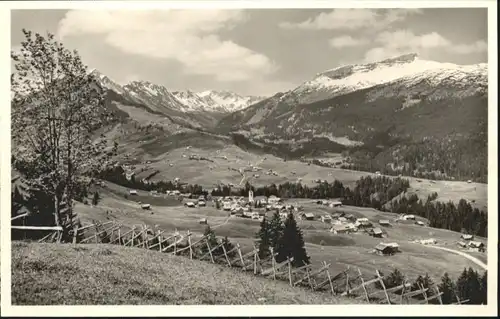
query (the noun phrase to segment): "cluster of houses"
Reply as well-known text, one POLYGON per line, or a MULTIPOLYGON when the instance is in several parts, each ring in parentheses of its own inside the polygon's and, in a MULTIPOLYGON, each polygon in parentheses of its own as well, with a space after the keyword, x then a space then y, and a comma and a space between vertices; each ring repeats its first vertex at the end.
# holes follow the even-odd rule
POLYGON ((278 173, 277 172, 272 170, 273 169, 270 169, 264 174, 269 175, 278 176, 278 173))
MULTIPOLYGON (((380 227, 376 226, 370 221, 366 218, 357 218, 352 215, 347 215, 343 214, 335 214, 331 216, 331 223, 333 225, 329 232, 336 234, 347 234, 362 231, 373 237, 383 238, 386 234, 380 227)), ((385 227, 390 227, 391 225, 388 220, 379 220, 378 224, 385 227)))
POLYGON ((458 246, 462 248, 467 248, 472 251, 485 252, 486 249, 485 244, 479 241, 474 241, 474 236, 469 234, 462 234, 461 237, 462 240, 458 242, 458 246))
POLYGON ((233 197, 230 196, 218 199, 222 204, 222 210, 230 212, 231 216, 236 216, 255 219, 262 220, 264 217, 265 213, 252 211, 252 201, 251 201, 244 197, 233 197))
POLYGON ((413 241, 416 243, 419 243, 423 245, 433 245, 437 244, 437 240, 433 238, 430 238, 426 239, 422 239, 413 241))
POLYGON ((190 200, 184 203, 184 206, 189 208, 202 207, 206 207, 206 199, 204 195, 199 195, 197 201, 196 199, 192 200, 190 200))
POLYGON ((342 202, 339 200, 319 200, 315 202, 317 203, 315 204, 327 206, 331 208, 340 207, 342 206, 342 202))

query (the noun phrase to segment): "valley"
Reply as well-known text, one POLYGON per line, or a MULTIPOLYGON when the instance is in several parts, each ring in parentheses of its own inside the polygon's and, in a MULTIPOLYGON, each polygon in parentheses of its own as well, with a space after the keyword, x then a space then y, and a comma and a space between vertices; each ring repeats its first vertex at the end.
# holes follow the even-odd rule
MULTIPOLYGON (((292 214, 303 237, 305 248, 312 264, 330 263, 332 273, 340 273, 348 267, 370 274, 380 270, 388 274, 397 269, 412 281, 427 274, 438 284, 445 272, 455 279, 465 267, 484 271, 487 263, 487 242, 488 186, 485 182, 487 177, 487 68, 485 64, 466 66, 420 60, 417 55, 409 54, 373 63, 346 66, 322 72, 294 89, 268 97, 243 96, 227 91, 172 91, 163 86, 145 81, 133 81, 122 86, 97 70, 91 71, 105 95, 105 108, 113 115, 112 121, 92 132, 96 140, 101 139, 108 143, 106 169, 87 172, 88 183, 75 199, 74 217, 84 225, 112 221, 123 224, 123 230, 142 225, 167 232, 191 232, 195 238, 202 238, 209 225, 216 235, 239 244, 244 252, 253 249, 263 218, 271 219, 274 212, 292 214), (246 199, 251 188, 262 193, 271 192, 285 194, 278 203, 256 207, 246 199), (398 244, 399 253, 385 255, 378 248, 382 242, 398 244), (225 201, 236 207, 234 211, 218 207, 225 201), (465 233, 471 233, 475 237, 461 246, 465 233), (200 205, 198 195, 207 195, 206 205, 200 205), (332 200, 341 201, 339 205, 322 205, 332 200), (370 227, 361 227, 361 220, 370 223, 370 227), (476 242, 485 246, 474 247, 476 242)), ((24 267, 21 262, 30 248, 37 252, 33 263, 44 263, 46 258, 75 258, 75 250, 56 250, 46 255, 35 244, 17 243, 14 247, 19 282, 26 287, 29 277, 19 269, 24 267)), ((104 259, 114 263, 120 256, 136 255, 132 251, 93 247, 92 253, 111 255, 99 261, 100 268, 104 259)), ((19 211, 29 205, 45 214, 43 199, 24 198, 17 193, 19 211)), ((300 297, 291 292, 287 296, 272 300, 277 303, 290 302, 290 298, 306 304, 322 299, 311 294, 300 297)), ((243 298, 241 290, 230 288, 223 303, 255 302, 256 298, 243 298)), ((106 302, 145 302, 114 291, 115 296, 106 302)), ((192 268, 200 279, 202 264, 182 261, 182 267, 192 268)), ((261 281, 242 277, 256 291, 266 284, 261 281)), ((178 258, 143 256, 152 260, 158 257, 163 262, 179 265, 178 258)), ((207 303, 206 299, 198 300, 192 293, 185 297, 188 303, 207 303)), ((233 281, 240 276, 225 271, 224 280, 233 281)), ((79 300, 91 300, 88 286, 79 300)), ((44 272, 36 284, 52 279, 44 272)), ((19 289, 14 296, 26 303, 19 289)), ((153 300, 163 302, 172 296, 162 296, 153 300)), ((150 281, 144 289, 149 291, 154 284, 150 281)), ((221 289, 211 281, 211 289, 221 289)), ((204 289, 203 285, 194 285, 193 289, 204 289)), ((80 271, 84 274, 90 271, 84 267, 80 271)), ((53 219, 49 214, 39 218, 53 219)), ((176 273, 185 271, 174 267, 176 273)))

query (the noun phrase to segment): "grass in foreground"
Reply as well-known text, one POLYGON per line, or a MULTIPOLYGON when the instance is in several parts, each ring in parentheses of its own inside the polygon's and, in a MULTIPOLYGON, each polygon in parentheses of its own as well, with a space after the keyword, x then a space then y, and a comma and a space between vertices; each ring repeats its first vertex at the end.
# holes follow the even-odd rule
POLYGON ((363 303, 362 301, 344 298, 333 297, 327 293, 312 292, 304 288, 292 288, 285 282, 271 280, 245 273, 238 269, 230 269, 224 266, 196 260, 191 260, 185 257, 168 255, 136 248, 129 248, 112 245, 98 245, 44 244, 25 242, 12 242, 12 304, 17 305, 69 305, 140 304, 187 305, 204 304, 342 304, 363 303))

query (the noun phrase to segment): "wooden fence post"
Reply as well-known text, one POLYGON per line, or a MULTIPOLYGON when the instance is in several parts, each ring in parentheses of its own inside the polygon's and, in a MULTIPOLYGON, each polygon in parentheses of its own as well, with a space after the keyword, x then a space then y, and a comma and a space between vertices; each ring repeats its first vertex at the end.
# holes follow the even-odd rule
POLYGON ((122 227, 118 228, 118 244, 121 245, 122 245, 121 232, 121 228, 122 227))
POLYGON ((346 294, 348 297, 350 292, 349 289, 350 291, 349 286, 349 274, 350 273, 346 272, 346 294))
POLYGON ((212 253, 208 238, 205 238, 206 244, 208 248, 208 250, 212 263, 215 263, 212 253))
POLYGON ((429 301, 428 300, 426 291, 424 289, 423 284, 422 286, 420 282, 417 283, 417 284, 421 292, 421 293, 424 297, 426 304, 429 304, 429 301))
POLYGON ((142 237, 143 241, 143 248, 147 248, 148 247, 147 240, 148 242, 147 226, 145 225, 143 225, 143 233, 141 237, 142 237))
POLYGON ((73 238, 73 244, 76 245, 77 241, 77 237, 79 228, 77 225, 74 229, 73 238))
POLYGON ((276 280, 276 271, 275 266, 276 262, 274 254, 274 250, 273 247, 270 247, 272 262, 273 275, 273 279, 276 280))
POLYGON ((254 253, 254 259, 253 264, 254 266, 253 265, 254 271, 254 275, 257 275, 257 259, 258 251, 254 253))
POLYGON ((98 235, 97 237, 98 231, 98 224, 96 221, 95 227, 95 231, 94 236, 95 242, 97 245, 98 241, 98 235))
POLYGON ((162 250, 162 239, 161 230, 158 229, 157 233, 159 248, 160 253, 162 250))
POLYGON ((132 232, 131 243, 131 247, 135 246, 134 245, 135 233, 135 224, 132 228, 132 232))
POLYGON ((224 244, 223 243, 222 247, 224 255, 229 267, 231 268, 231 264, 227 254, 227 252, 224 244))
POLYGON ((370 299, 369 298, 368 293, 365 286, 365 282, 362 276, 362 274, 360 269, 358 266, 358 271, 361 281, 365 296, 367 302, 370 303, 370 299))
POLYGON ((437 296, 439 297, 437 297, 440 304, 443 305, 442 296, 441 298, 441 293, 437 284, 435 284, 434 287, 437 293, 437 296))
POLYGON ((309 284, 312 290, 314 291, 314 286, 312 282, 309 270, 309 268, 306 268, 306 273, 308 281, 309 284))
POLYGON ((176 255, 177 253, 177 239, 178 233, 176 229, 174 239, 174 249, 173 254, 176 255))
MULTIPOLYGON (((329 271, 329 269, 326 270, 327 276, 329 283, 331 289, 332 295, 336 295, 333 285, 331 277, 329 271)), ((327 262, 325 261, 323 261, 323 265, 326 267, 327 266, 327 262)))
POLYGON ((188 245, 190 253, 190 259, 193 259, 193 251, 191 241, 191 234, 189 229, 187 232, 187 237, 188 245))
POLYGON ((290 286, 293 286, 292 274, 291 265, 292 267, 291 262, 289 257, 287 257, 288 265, 288 272, 289 282, 290 286))
POLYGON ((237 243, 237 249, 240 260, 242 264, 243 270, 246 270, 246 265, 243 258, 240 247, 239 243, 237 243))
POLYGON ((406 286, 407 285, 405 285, 407 281, 405 280, 407 279, 403 279, 403 286, 401 295, 400 304, 403 304, 405 294, 406 286))
POLYGON ((378 270, 376 270, 376 274, 379 279, 379 281, 381 284, 383 288, 388 304, 391 304, 391 302, 388 294, 386 289, 385 282, 384 284, 383 279, 380 274, 378 270))

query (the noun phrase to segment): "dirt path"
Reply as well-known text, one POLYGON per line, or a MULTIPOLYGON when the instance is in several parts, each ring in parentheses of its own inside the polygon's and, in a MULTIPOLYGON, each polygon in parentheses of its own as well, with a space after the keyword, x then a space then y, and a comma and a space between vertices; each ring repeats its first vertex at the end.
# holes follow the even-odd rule
POLYGON ((457 250, 447 248, 439 246, 429 245, 425 246, 428 247, 429 247, 442 250, 456 254, 462 256, 467 259, 468 259, 474 263, 481 267, 485 270, 487 270, 487 265, 477 258, 474 257, 464 252, 457 250))
POLYGON ((230 214, 225 220, 225 221, 210 228, 215 229, 226 224, 227 224, 227 223, 229 220, 231 216, 230 214))

